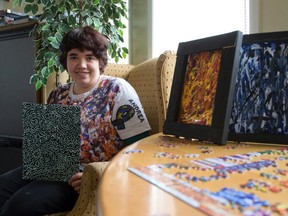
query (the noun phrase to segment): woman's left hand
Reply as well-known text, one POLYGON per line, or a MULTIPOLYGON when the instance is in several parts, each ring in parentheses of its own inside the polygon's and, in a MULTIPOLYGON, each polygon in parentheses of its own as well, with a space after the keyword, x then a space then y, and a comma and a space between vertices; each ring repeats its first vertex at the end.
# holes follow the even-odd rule
POLYGON ((71 185, 78 194, 80 191, 81 181, 83 173, 81 172, 77 172, 79 173, 74 174, 70 179, 68 183, 70 184, 68 185, 71 185))

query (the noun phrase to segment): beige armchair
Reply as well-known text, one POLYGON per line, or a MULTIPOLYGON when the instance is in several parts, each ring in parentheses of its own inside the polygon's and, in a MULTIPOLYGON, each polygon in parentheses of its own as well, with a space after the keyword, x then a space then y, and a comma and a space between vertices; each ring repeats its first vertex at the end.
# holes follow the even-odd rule
MULTIPOLYGON (((138 65, 112 64, 108 64, 104 74, 125 78, 135 89, 139 96, 150 124, 152 129, 151 134, 162 132, 164 120, 165 120, 167 111, 175 65, 176 61, 176 53, 172 51, 166 51, 157 58, 150 59, 138 65)), ((75 206, 72 211, 63 213, 53 214, 53 216, 60 215, 77 216, 96 215, 96 197, 97 183, 105 169, 108 162, 99 162, 97 163, 91 163, 85 167, 83 175, 83 181, 81 185, 81 192, 75 206)), ((46 101, 49 93, 56 85, 56 81, 51 79, 46 87, 42 91, 42 96, 41 94, 42 101, 46 101)), ((60 80, 67 80, 64 74, 61 74, 60 80)))

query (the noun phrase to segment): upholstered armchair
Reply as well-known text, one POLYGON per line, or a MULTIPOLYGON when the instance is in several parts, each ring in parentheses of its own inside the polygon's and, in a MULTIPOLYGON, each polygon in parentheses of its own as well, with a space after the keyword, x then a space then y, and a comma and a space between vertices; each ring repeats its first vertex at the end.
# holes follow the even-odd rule
MULTIPOLYGON (((166 51, 157 58, 150 59, 138 65, 120 64, 108 64, 104 74, 125 78, 135 89, 139 96, 150 124, 152 129, 151 134, 162 132, 163 124, 166 117, 172 82, 176 60, 176 53, 172 51, 166 51)), ((96 193, 98 182, 108 163, 108 162, 89 163, 85 168, 83 174, 83 179, 80 192, 79 197, 73 210, 69 212, 53 214, 53 216, 59 215, 77 216, 96 215, 96 200, 97 198, 96 193)), ((56 80, 51 78, 45 88, 43 88, 41 97, 43 102, 46 101, 49 93, 56 85, 56 80)), ((68 77, 64 73, 60 75, 59 81, 65 82, 68 77)))

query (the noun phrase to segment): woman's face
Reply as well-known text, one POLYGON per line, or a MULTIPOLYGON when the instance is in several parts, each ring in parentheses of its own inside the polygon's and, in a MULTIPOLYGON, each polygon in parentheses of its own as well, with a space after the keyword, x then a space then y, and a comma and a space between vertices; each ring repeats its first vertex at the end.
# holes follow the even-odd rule
POLYGON ((82 51, 76 48, 75 49, 71 49, 68 53, 67 58, 67 68, 68 72, 72 79, 75 83, 74 88, 74 94, 79 94, 84 93, 90 90, 94 87, 98 80, 100 76, 99 61, 93 54, 92 51, 86 50, 82 51))

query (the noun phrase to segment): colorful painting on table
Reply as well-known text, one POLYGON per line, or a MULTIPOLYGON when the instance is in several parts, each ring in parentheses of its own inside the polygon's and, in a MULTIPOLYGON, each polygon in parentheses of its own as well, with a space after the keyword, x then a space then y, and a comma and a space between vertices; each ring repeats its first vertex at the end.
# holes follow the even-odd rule
POLYGON ((184 82, 183 92, 182 95, 179 116, 179 122, 189 124, 208 125, 212 125, 213 110, 219 71, 220 70, 221 54, 221 50, 215 50, 217 51, 202 52, 198 54, 189 55, 187 65, 184 82))
POLYGON ((280 41, 275 42, 265 42, 249 44, 243 46, 241 51, 240 68, 237 77, 234 100, 232 108, 232 112, 229 131, 233 133, 266 134, 277 134, 288 135, 288 44, 280 41))

